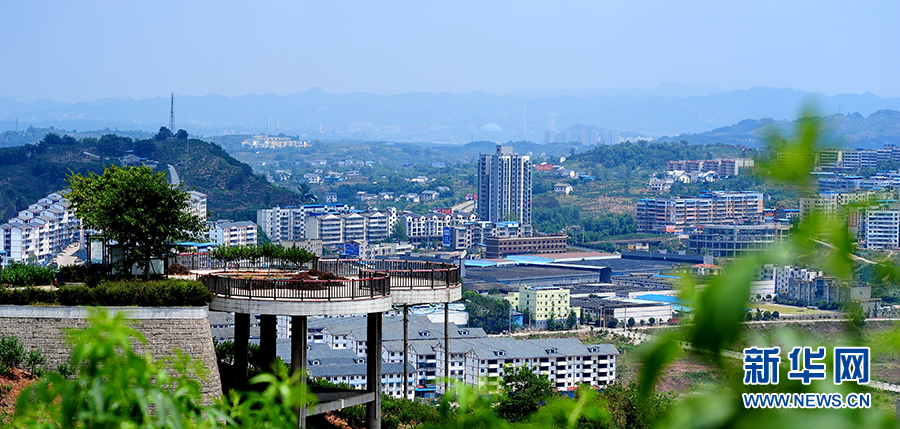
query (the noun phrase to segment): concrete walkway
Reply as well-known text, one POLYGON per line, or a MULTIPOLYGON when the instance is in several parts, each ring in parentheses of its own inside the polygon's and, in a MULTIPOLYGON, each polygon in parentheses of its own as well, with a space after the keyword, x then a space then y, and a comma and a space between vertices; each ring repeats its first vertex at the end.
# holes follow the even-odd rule
POLYGON ((68 246, 61 252, 56 255, 51 262, 55 262, 59 266, 79 265, 83 263, 80 259, 75 256, 80 247, 80 243, 74 242, 68 246))

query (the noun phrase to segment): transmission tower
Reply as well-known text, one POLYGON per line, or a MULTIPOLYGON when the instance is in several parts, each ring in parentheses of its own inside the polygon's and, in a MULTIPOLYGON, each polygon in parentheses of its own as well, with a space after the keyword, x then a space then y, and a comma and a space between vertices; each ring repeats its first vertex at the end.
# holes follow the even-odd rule
POLYGON ((173 136, 175 132, 174 107, 174 93, 171 93, 170 104, 170 115, 169 128, 170 132, 171 132, 173 136))

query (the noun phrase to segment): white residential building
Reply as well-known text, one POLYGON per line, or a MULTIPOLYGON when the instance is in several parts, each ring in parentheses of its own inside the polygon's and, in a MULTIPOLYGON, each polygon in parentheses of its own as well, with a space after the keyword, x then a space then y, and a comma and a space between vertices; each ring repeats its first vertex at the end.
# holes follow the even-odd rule
POLYGON ((349 211, 350 207, 345 204, 328 203, 324 204, 315 204, 296 206, 276 207, 269 209, 262 209, 257 211, 257 222, 262 230, 273 242, 288 241, 299 241, 309 238, 306 234, 306 220, 309 215, 316 214, 333 213, 337 214, 349 211))
MULTIPOLYGON (((610 384, 616 380, 616 358, 619 353, 611 344, 585 345, 579 340, 574 338, 540 339, 528 340, 503 337, 472 340, 467 341, 470 350, 466 352, 462 377, 466 384, 484 387, 490 392, 501 391, 500 380, 508 366, 526 366, 549 379, 553 387, 558 391, 572 391, 581 383, 597 388, 610 384)), ((444 374, 442 361, 437 361, 438 374, 444 374)), ((438 393, 441 393, 442 385, 438 385, 438 393)), ((443 353, 439 346, 439 352, 443 353)))
POLYGON ((222 220, 211 225, 210 232, 210 239, 220 245, 228 246, 245 245, 257 245, 257 225, 250 221, 233 222, 228 220, 222 220))
POLYGON ((811 282, 816 278, 825 275, 825 272, 790 266, 776 266, 774 270, 775 293, 782 294, 788 294, 790 283, 792 279, 799 279, 807 282, 811 282))
POLYGON ((205 221, 207 217, 207 194, 195 191, 191 190, 193 191, 188 191, 189 197, 189 212, 199 217, 200 219, 205 221))
POLYGON ((898 249, 900 246, 900 211, 896 210, 868 210, 865 214, 864 234, 863 236, 865 248, 870 249, 898 249))
POLYGON ((531 225, 532 205, 532 167, 530 156, 514 154, 513 145, 497 145, 495 154, 480 154, 478 169, 478 196, 477 212, 479 220, 497 222, 507 220, 515 220, 531 225))
POLYGON ((310 239, 320 239, 324 245, 334 245, 354 241, 378 241, 386 239, 390 232, 388 225, 388 216, 383 213, 375 211, 376 212, 351 212, 336 214, 332 213, 320 214, 310 214, 306 219, 306 236, 310 239))
POLYGON ((70 204, 61 191, 49 195, 19 212, 17 216, 0 226, 0 251, 7 251, 8 261, 22 262, 33 256, 40 262, 47 262, 57 253, 70 243, 79 239, 81 235, 81 220, 75 217, 74 212, 70 211, 70 204))

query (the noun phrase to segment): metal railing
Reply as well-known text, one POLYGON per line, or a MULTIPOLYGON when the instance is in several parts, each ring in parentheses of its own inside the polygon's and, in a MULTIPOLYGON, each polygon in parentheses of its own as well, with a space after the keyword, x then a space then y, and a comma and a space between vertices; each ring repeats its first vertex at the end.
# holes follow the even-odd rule
MULTIPOLYGON (((365 278, 351 279, 309 280, 274 279, 264 273, 215 273, 201 277, 213 293, 219 296, 234 298, 261 299, 301 301, 308 300, 322 300, 326 301, 339 300, 368 299, 387 296, 390 292, 390 280, 386 274, 382 273, 377 277, 373 276, 365 278)), ((379 274, 374 272, 370 274, 379 274)))
POLYGON ((317 269, 333 273, 340 276, 357 276, 361 270, 373 270, 379 272, 387 273, 391 279, 391 289, 408 289, 423 288, 430 289, 454 287, 460 283, 459 267, 453 264, 422 261, 385 260, 318 260, 317 269))
MULTIPOLYGON (((217 296, 254 299, 289 300, 335 300, 372 298, 386 296, 392 290, 439 289, 459 286, 459 268, 452 264, 417 261, 375 260, 326 260, 321 259, 310 262, 310 273, 317 277, 326 272, 342 279, 290 279, 296 272, 242 272, 238 271, 213 273, 200 277, 217 296)), ((181 254, 183 262, 195 262, 189 264, 179 263, 193 269, 215 269, 217 261, 206 254, 181 254)), ((250 264, 240 269, 267 269, 260 264, 250 264)))

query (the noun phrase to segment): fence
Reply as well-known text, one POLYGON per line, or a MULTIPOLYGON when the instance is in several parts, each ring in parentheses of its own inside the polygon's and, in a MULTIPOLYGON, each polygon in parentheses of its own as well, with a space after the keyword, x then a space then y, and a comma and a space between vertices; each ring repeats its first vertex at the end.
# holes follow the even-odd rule
MULTIPOLYGON (((286 273, 238 272, 218 272, 203 277, 211 291, 220 296, 258 299, 313 300, 329 300, 371 298, 388 295, 391 289, 413 289, 420 288, 435 289, 459 286, 459 269, 456 265, 418 261, 374 260, 315 260, 310 264, 313 269, 345 279, 325 279, 319 280, 280 278, 271 278, 275 275, 290 276, 286 273)), ((215 269, 217 261, 206 254, 183 254, 178 256, 190 267, 203 267, 194 269, 215 269)), ((260 263, 241 265, 250 269, 268 268, 260 263)))
MULTIPOLYGON (((341 300, 382 297, 390 294, 390 279, 383 273, 378 277, 351 279, 311 280, 274 279, 258 275, 249 275, 241 273, 215 273, 203 277, 210 290, 218 296, 254 299, 315 300, 341 300)), ((369 274, 378 274, 373 271, 369 274)))
POLYGON ((452 287, 459 284, 460 279, 458 266, 451 264, 420 261, 378 260, 318 260, 317 266, 319 270, 333 273, 340 276, 358 276, 361 271, 370 270, 388 274, 391 280, 391 288, 398 289, 431 288, 429 289, 452 287))

